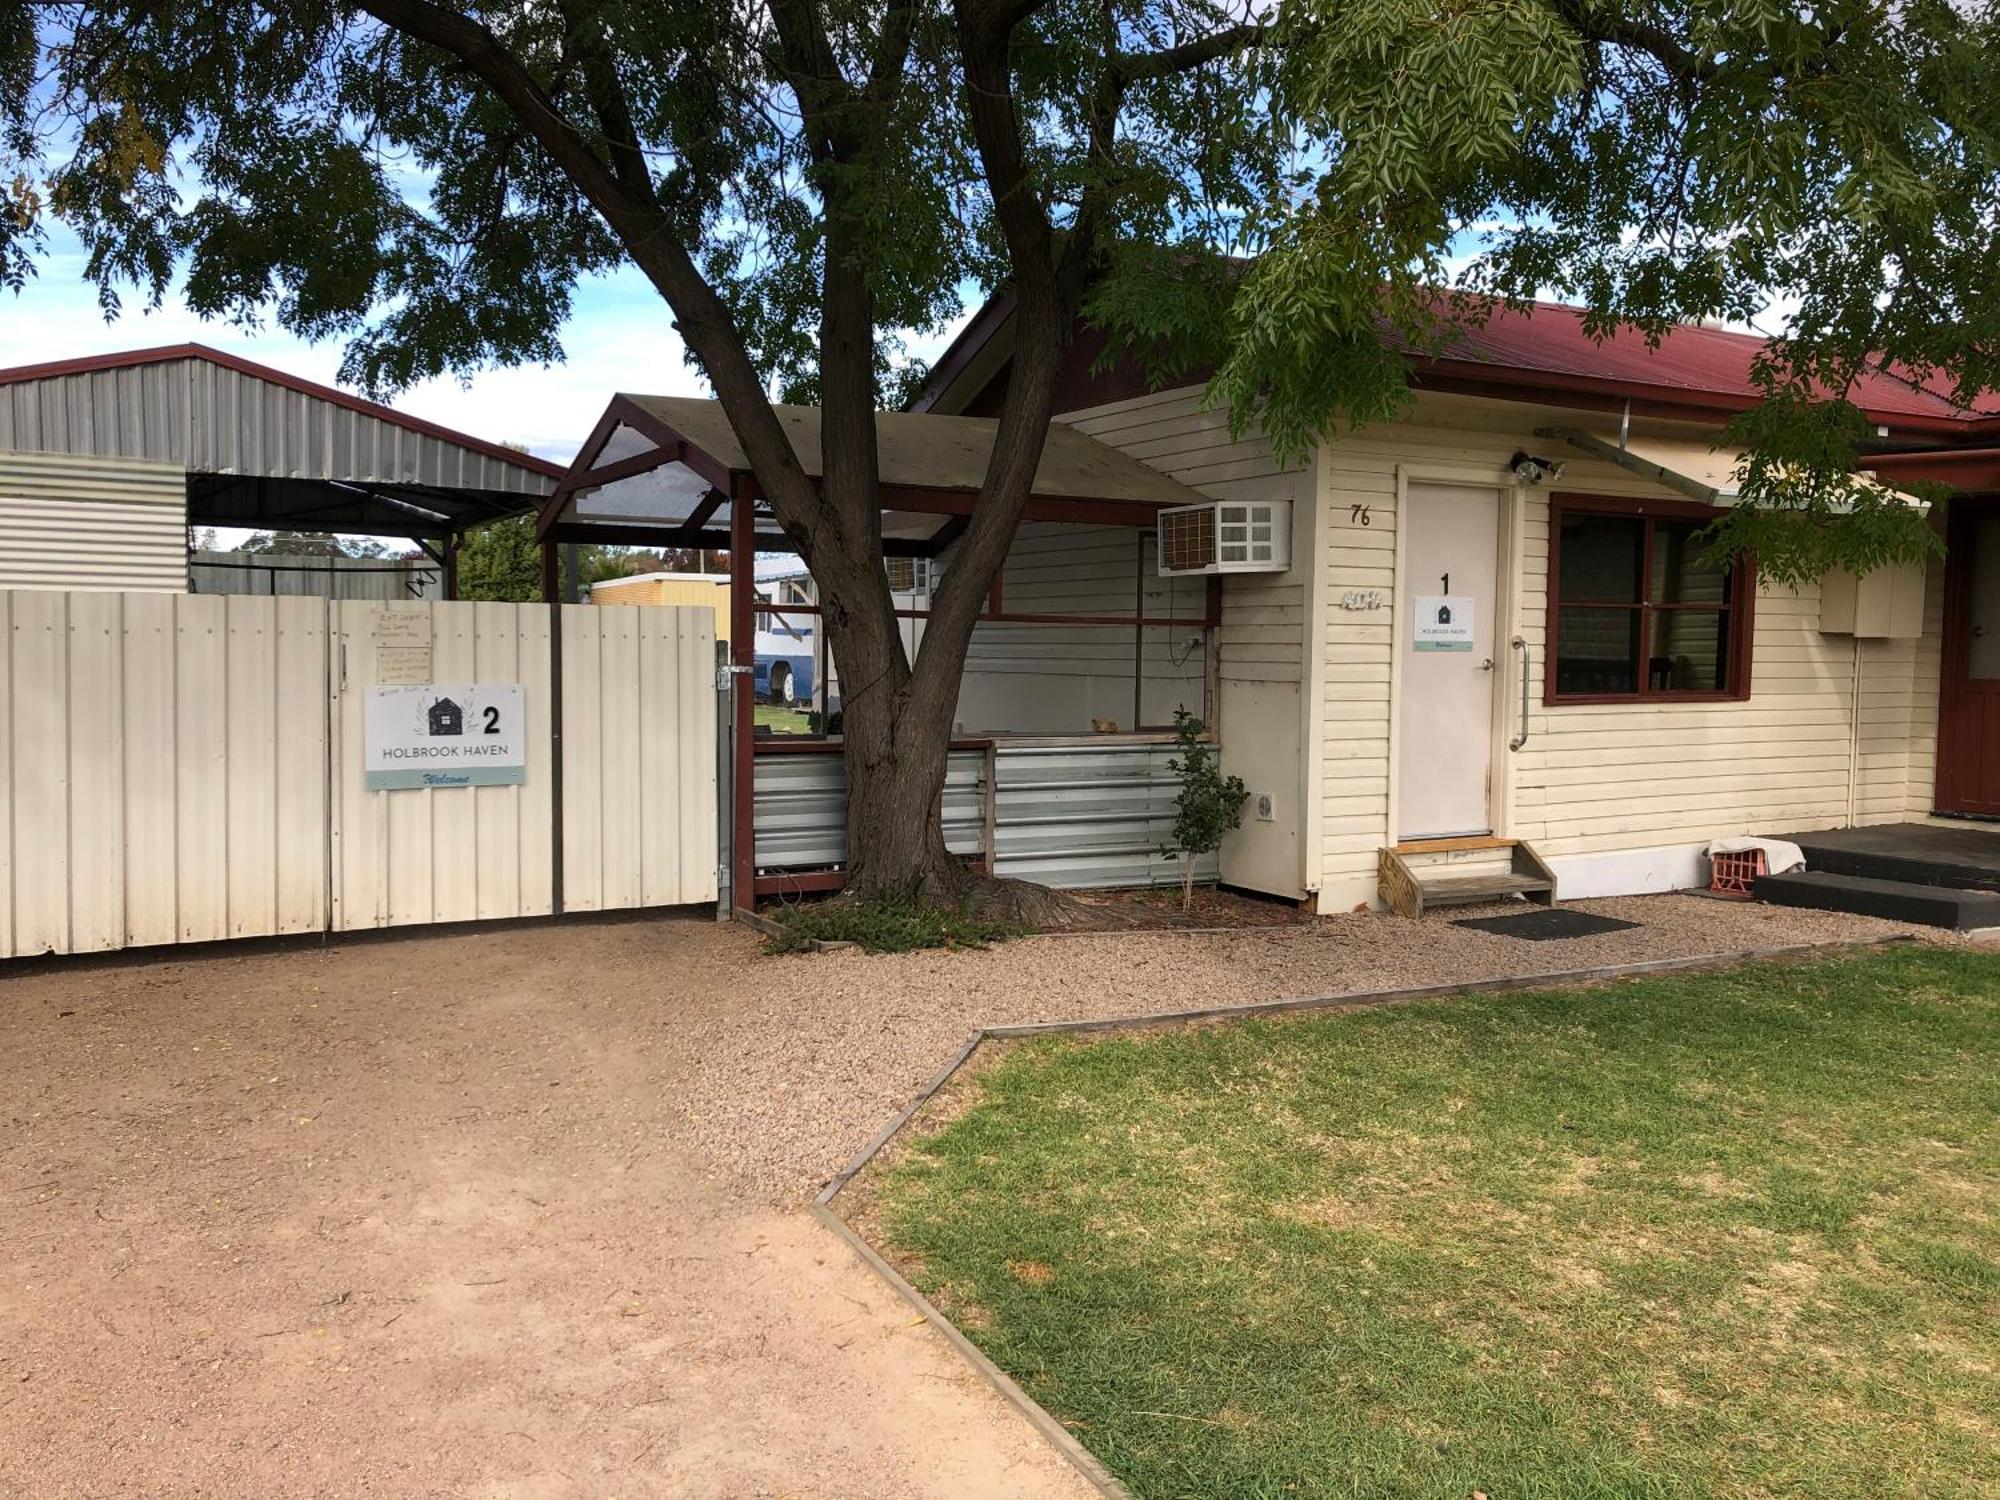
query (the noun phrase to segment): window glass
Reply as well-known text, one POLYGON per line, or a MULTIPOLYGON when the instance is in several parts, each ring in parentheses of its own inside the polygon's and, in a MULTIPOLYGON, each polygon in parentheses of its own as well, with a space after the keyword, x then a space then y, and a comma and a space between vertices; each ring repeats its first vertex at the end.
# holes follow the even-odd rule
POLYGON ((1726 566, 1718 568, 1702 560, 1706 542, 1700 537, 1707 523, 1695 520, 1663 519, 1654 522, 1652 546, 1649 601, 1655 604, 1696 603, 1718 605, 1728 601, 1728 572, 1726 566))
POLYGON ((1641 612, 1636 609, 1600 608, 1565 606, 1558 610, 1556 677, 1556 692, 1561 695, 1634 694, 1640 689, 1638 673, 1641 612))
POLYGON ((1559 598, 1566 602, 1592 601, 1634 603, 1639 602, 1645 523, 1640 517, 1571 512, 1563 515, 1559 545, 1559 598))
POLYGON ((1727 611, 1703 609, 1659 609, 1651 612, 1652 627, 1648 658, 1648 688, 1653 691, 1719 691, 1728 685, 1729 635, 1730 619, 1727 611))

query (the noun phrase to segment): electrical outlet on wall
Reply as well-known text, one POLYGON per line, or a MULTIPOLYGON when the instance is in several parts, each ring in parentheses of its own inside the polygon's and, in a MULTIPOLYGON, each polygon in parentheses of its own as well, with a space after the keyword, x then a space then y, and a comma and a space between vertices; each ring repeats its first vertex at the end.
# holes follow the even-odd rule
POLYGON ((1270 792, 1260 792, 1255 794, 1254 802, 1256 819, 1268 822, 1274 821, 1275 814, 1274 797, 1270 792))

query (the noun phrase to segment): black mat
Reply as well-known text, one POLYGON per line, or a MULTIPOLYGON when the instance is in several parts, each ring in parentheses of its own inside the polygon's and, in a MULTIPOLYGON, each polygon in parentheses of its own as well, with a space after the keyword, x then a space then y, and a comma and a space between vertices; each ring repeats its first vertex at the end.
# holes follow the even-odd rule
POLYGON ((1612 918, 1569 908, 1553 907, 1502 916, 1456 920, 1451 925, 1534 941, 1580 938, 1641 926, 1635 922, 1612 918))

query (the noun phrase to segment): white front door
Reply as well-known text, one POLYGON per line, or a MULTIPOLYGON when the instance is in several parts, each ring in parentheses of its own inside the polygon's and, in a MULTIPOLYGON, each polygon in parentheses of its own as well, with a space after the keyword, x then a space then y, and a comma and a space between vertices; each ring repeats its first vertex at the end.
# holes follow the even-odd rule
POLYGON ((1400 522, 1404 555, 1400 676, 1397 707, 1399 737, 1396 833, 1400 841, 1492 832, 1491 789, 1494 698, 1501 652, 1496 637, 1500 496, 1496 489, 1454 485, 1410 484, 1400 522))

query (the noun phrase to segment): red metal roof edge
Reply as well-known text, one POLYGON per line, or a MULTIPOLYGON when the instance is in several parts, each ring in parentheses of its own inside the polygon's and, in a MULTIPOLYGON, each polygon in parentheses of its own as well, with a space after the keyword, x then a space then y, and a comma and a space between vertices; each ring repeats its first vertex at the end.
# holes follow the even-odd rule
POLYGON ((415 417, 375 402, 200 343, 186 343, 0 369, 0 386, 189 359, 202 360, 409 430, 505 461, 551 479, 560 479, 567 471, 566 466, 415 417))
MULTIPOLYGON (((1741 390, 1615 375, 1598 375, 1513 361, 1418 357, 1412 363, 1413 384, 1423 385, 1429 376, 1433 387, 1505 400, 1556 401, 1566 397, 1593 397, 1617 406, 1629 401, 1640 414, 1691 420, 1704 416, 1731 417, 1754 405, 1757 397, 1741 390)), ((1004 292, 984 305, 940 358, 910 409, 927 411, 1007 323, 1012 310, 1012 297, 1004 292)), ((1965 439, 2000 436, 2000 413, 1966 410, 1923 413, 1862 405, 1858 407, 1870 422, 1914 432, 1965 439)), ((1685 331, 1716 339, 1762 344, 1758 335, 1688 324, 1685 331)), ((1918 396, 1948 408, 1949 402, 1932 389, 1883 371, 1918 396)), ((1567 304, 1537 300, 1528 305, 1530 310, 1545 310, 1579 318, 1583 310, 1567 304)))

